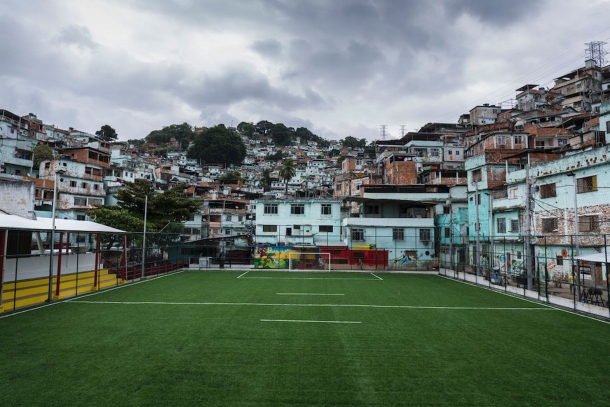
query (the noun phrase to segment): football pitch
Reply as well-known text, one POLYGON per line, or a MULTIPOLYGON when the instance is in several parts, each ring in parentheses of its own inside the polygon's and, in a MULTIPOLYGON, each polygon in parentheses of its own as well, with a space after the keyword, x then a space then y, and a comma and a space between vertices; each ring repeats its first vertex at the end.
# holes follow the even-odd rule
POLYGON ((25 312, 0 316, 0 406, 384 406, 403 405, 426 406, 575 406, 606 405, 610 404, 608 323, 434 275, 359 273, 185 271, 71 299, 25 312))

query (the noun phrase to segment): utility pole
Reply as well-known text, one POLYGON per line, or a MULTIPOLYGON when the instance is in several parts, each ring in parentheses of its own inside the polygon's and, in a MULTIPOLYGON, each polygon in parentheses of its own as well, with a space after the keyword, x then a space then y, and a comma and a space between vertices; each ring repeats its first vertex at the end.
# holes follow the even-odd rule
POLYGON ((404 137, 405 133, 405 127, 407 126, 403 125, 400 125, 401 133, 401 137, 404 137))
POLYGON ((525 167, 526 172, 525 181, 526 192, 525 207, 525 223, 524 227, 525 241, 525 264, 527 279, 527 289, 530 290, 532 289, 532 281, 531 242, 531 197, 530 172, 529 163, 527 163, 525 167))
POLYGON ((475 201, 476 221, 475 226, 476 244, 475 248, 476 254, 475 263, 476 271, 476 275, 480 277, 480 231, 479 210, 479 206, 480 202, 479 199, 478 182, 474 180, 475 188, 475 198, 474 203, 475 201))
POLYGON ((449 193, 447 204, 449 206, 450 218, 450 231, 449 236, 450 240, 449 244, 450 260, 450 266, 452 270, 454 269, 453 252, 453 217, 452 204, 452 200, 451 193, 449 193))
POLYGON ((381 140, 384 141, 386 140, 387 132, 387 125, 381 125, 380 128, 381 140))

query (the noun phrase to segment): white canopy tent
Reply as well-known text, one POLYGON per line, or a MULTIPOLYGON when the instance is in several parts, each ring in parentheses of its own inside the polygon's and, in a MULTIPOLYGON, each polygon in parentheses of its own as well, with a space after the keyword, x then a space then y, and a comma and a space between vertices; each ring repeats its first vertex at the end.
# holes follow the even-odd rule
MULTIPOLYGON (((52 231, 52 218, 41 218, 34 220, 25 218, 18 216, 0 213, 0 229, 20 230, 45 231, 52 231)), ((55 219, 55 232, 72 232, 95 233, 127 233, 127 232, 97 223, 90 221, 82 221, 62 219, 55 219)))

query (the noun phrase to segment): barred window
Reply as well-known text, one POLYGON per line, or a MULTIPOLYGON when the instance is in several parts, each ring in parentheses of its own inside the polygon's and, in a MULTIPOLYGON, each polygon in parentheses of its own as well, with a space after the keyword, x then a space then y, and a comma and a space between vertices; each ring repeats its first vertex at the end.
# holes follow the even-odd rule
POLYGON ((597 176, 596 175, 577 179, 577 193, 584 193, 597 191, 597 176))
POLYGON ((546 233, 552 232, 558 230, 558 218, 543 218, 542 221, 542 231, 546 233))
POLYGON ((420 229, 419 231, 420 237, 420 241, 430 241, 431 237, 431 229, 420 229))
POLYGON ((497 218, 497 233, 506 233, 506 218, 497 218))
POLYGON ((444 228, 444 237, 446 238, 450 238, 451 236, 451 229, 449 228, 444 228))
POLYGON ((599 216, 595 215, 589 215, 585 216, 579 216, 579 231, 584 232, 595 232, 599 231, 599 216))
POLYGON ((379 214, 379 206, 377 205, 368 205, 366 206, 365 207, 365 213, 368 214, 379 214))
POLYGON ((277 232, 277 225, 263 225, 263 232, 277 232))
POLYGON ((363 241, 365 240, 364 229, 352 229, 352 240, 357 241, 363 241))
POLYGON ((331 225, 320 225, 319 228, 319 232, 333 233, 333 226, 331 225))
POLYGON ((540 197, 543 198, 556 197, 556 185, 557 184, 553 183, 551 184, 541 185, 540 188, 540 197))
POLYGON ((393 231, 393 240, 400 240, 400 241, 404 240, 404 229, 400 228, 394 228, 393 231))
POLYGON ((511 227, 510 231, 513 232, 519 232, 519 220, 517 219, 512 219, 510 222, 511 227))

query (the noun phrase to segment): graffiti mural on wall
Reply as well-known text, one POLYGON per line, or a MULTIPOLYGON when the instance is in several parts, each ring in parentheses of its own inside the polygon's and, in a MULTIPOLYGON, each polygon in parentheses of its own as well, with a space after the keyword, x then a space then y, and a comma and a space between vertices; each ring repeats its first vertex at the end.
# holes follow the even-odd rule
POLYGON ((273 269, 288 268, 288 258, 291 252, 297 252, 294 246, 264 246, 263 247, 257 248, 254 253, 254 266, 258 269, 273 269))

